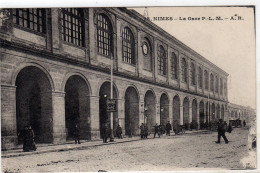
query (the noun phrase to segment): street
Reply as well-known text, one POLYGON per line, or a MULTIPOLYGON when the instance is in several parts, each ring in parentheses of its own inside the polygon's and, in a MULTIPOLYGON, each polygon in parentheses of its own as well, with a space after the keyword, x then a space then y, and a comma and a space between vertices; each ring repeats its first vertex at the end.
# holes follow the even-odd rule
MULTIPOLYGON (((91 171, 95 172, 100 171, 172 171, 176 169, 189 168, 206 168, 229 169, 245 169, 240 160, 248 155, 247 141, 248 135, 248 128, 236 128, 230 133, 225 133, 230 142, 226 145, 221 138, 221 144, 216 144, 217 136, 217 132, 208 132, 204 133, 176 135, 152 139, 143 140, 88 148, 83 150, 75 150, 60 152, 55 152, 8 158, 2 158, 2 171, 5 172, 49 172, 47 171, 56 172, 60 171, 67 172, 86 172, 91 171)), ((116 139, 116 141, 120 141, 120 139, 116 139)))

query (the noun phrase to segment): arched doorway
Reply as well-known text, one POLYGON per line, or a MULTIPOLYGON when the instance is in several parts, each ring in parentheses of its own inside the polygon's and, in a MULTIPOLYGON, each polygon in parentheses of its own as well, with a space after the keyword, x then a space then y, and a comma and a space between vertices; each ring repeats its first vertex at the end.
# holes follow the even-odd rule
POLYGON ((185 123, 189 123, 189 100, 186 96, 183 101, 183 121, 184 125, 185 123))
POLYGON ((202 101, 200 101, 199 108, 200 122, 200 124, 204 123, 205 114, 204 113, 204 102, 202 101))
POLYGON ((126 135, 130 135, 131 132, 134 135, 138 135, 139 133, 139 103, 138 94, 135 88, 133 87, 128 87, 125 93, 125 133, 126 135))
POLYGON ((77 75, 73 75, 66 81, 65 90, 65 116, 66 138, 67 140, 72 139, 73 139, 75 127, 77 125, 79 129, 80 137, 83 139, 91 139, 90 132, 90 106, 89 93, 89 89, 87 84, 85 80, 81 77, 77 75))
POLYGON ((209 108, 210 110, 209 103, 207 101, 206 106, 206 121, 208 124, 210 120, 209 111, 210 111, 209 108))
POLYGON ((174 123, 175 122, 180 123, 180 99, 178 95, 176 95, 175 97, 174 95, 173 102, 173 125, 174 123))
POLYGON ((192 102, 192 120, 193 122, 197 122, 197 102, 195 98, 192 102))
POLYGON ((149 132, 153 131, 153 126, 155 125, 156 121, 156 99, 154 93, 152 91, 148 90, 145 95, 144 102, 145 111, 144 114, 145 118, 145 122, 147 125, 149 132))
POLYGON ((169 100, 166 94, 164 92, 161 96, 160 101, 160 124, 162 125, 166 125, 167 121, 169 121, 169 100))
POLYGON ((218 103, 217 108, 216 115, 218 120, 219 119, 221 118, 220 113, 220 107, 218 103))
MULTIPOLYGON (((53 135, 52 137, 53 132, 52 113, 52 88, 49 80, 46 74, 42 70, 37 67, 33 66, 29 66, 22 69, 18 74, 16 79, 16 83, 15 83, 17 87, 16 92, 16 110, 17 128, 17 132, 20 132, 26 126, 31 126, 34 131, 35 137, 35 142, 45 143, 49 143, 53 141, 53 135)), ((22 143, 22 139, 18 138, 18 143, 22 143)))
POLYGON ((224 121, 224 106, 222 104, 221 109, 221 117, 224 121))
MULTIPOLYGON (((105 82, 101 85, 99 93, 99 106, 100 130, 101 135, 102 133, 102 128, 105 123, 108 123, 108 126, 111 127, 111 115, 109 111, 108 113, 106 109, 107 107, 106 101, 111 98, 110 95, 110 82, 105 82)), ((117 112, 113 112, 113 130, 115 131, 116 128, 118 124, 118 114, 117 112)), ((117 91, 115 85, 113 87, 113 99, 117 99, 118 98, 117 91)), ((116 106, 117 108, 117 105, 116 106)))

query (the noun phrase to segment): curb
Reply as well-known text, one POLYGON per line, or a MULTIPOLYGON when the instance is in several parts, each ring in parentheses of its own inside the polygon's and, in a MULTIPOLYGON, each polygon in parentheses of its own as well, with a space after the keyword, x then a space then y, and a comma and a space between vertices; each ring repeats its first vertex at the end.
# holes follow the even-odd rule
MULTIPOLYGON (((41 151, 25 152, 17 153, 19 154, 13 153, 9 153, 3 154, 3 152, 1 158, 7 158, 23 156, 32 155, 40 154, 44 153, 57 152, 69 151, 76 150, 81 150, 86 149, 92 147, 96 147, 108 145, 119 144, 124 143, 137 141, 141 141, 142 139, 139 138, 137 139, 122 141, 121 141, 106 143, 101 143, 90 145, 92 144, 85 146, 76 146, 64 148, 49 149, 41 151)), ((180 135, 189 135, 195 133, 200 133, 211 132, 207 130, 203 130, 201 131, 190 131, 190 133, 185 133, 180 135)), ((154 137, 150 138, 145 139, 145 140, 150 139, 155 139, 153 138, 154 137)), ((178 135, 174 135, 172 136, 176 136, 178 135)))

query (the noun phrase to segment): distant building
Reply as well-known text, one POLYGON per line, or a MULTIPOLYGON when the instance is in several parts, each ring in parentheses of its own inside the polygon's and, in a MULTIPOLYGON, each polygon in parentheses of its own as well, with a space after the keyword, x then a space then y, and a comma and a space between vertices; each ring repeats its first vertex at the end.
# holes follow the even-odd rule
POLYGON ((230 103, 228 105, 228 120, 234 120, 239 119, 243 121, 245 120, 247 124, 253 123, 251 122, 256 118, 256 114, 255 110, 250 107, 247 107, 243 106, 230 103))
POLYGON ((2 147, 4 149, 15 147, 20 140, 16 135, 27 125, 31 125, 35 132, 36 142, 57 144, 64 143, 72 138, 75 124, 79 125, 81 139, 95 139, 100 138, 100 126, 111 118, 106 110, 106 99, 110 97, 110 76, 111 56, 113 59, 113 69, 114 75, 113 88, 113 98, 117 100, 117 112, 113 112, 113 122, 114 128, 119 123, 126 134, 130 131, 135 135, 139 133, 139 127, 142 122, 147 123, 150 131, 155 123, 164 124, 168 121, 172 122, 176 120, 181 124, 188 123, 195 121, 199 123, 221 118, 227 120, 228 116, 227 80, 228 74, 174 37, 136 12, 125 8, 51 8, 46 9, 10 9, 11 15, 9 19, 3 21, 0 31, 1 83, 1 115, 2 147))

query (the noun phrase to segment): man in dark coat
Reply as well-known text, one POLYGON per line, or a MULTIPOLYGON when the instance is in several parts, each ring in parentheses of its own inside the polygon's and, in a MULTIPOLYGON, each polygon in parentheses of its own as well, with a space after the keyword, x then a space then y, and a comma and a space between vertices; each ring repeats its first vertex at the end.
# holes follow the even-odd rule
POLYGON ((122 129, 120 125, 118 124, 116 131, 116 134, 119 139, 122 139, 122 129))
POLYGON ((166 137, 167 135, 170 136, 170 130, 172 130, 172 126, 171 125, 169 120, 166 125, 166 137))
POLYGON ((159 127, 157 123, 156 124, 154 127, 154 139, 157 133, 160 139, 160 136, 159 127))
POLYGON ((25 127, 21 132, 19 135, 20 136, 23 138, 23 151, 27 152, 31 150, 36 151, 36 147, 34 139, 34 132, 32 128, 30 127, 32 126, 25 126, 25 127))
POLYGON ((103 143, 109 143, 107 141, 109 134, 109 132, 108 123, 106 122, 102 124, 101 131, 102 135, 101 133, 102 140, 103 138, 103 143))
POLYGON ((145 128, 143 122, 140 127, 141 132, 140 133, 141 139, 143 139, 145 135, 145 128))
POLYGON ((246 125, 246 121, 244 119, 243 124, 244 128, 246 125))
POLYGON ((228 140, 225 135, 226 130, 227 128, 222 119, 219 119, 219 121, 217 125, 218 135, 218 141, 217 139, 216 143, 220 143, 220 137, 221 139, 221 135, 225 141, 226 144, 228 144, 228 140))
POLYGON ((144 138, 147 138, 148 134, 148 127, 146 123, 144 126, 144 138))
POLYGON ((74 134, 75 144, 80 144, 80 131, 78 126, 76 123, 74 130, 74 134))

